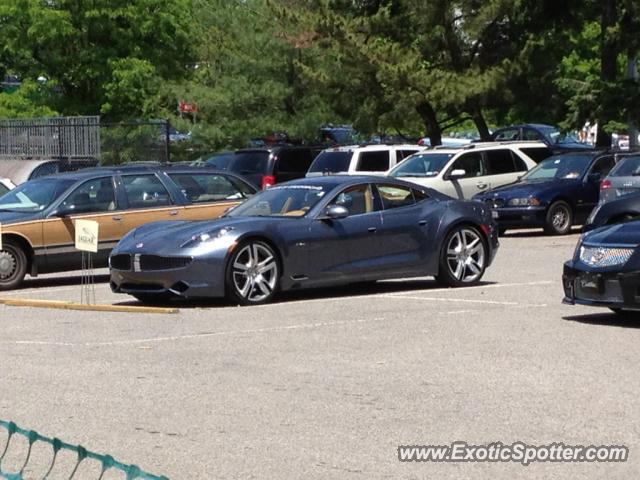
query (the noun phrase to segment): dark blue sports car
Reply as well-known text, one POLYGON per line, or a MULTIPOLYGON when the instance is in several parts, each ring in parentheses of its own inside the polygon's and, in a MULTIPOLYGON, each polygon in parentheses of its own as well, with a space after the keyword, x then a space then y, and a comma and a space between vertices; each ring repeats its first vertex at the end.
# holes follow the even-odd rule
POLYGON ((474 200, 483 202, 493 208, 493 214, 502 233, 510 228, 528 228, 543 227, 547 233, 559 235, 568 233, 574 224, 582 224, 599 200, 599 181, 605 177, 615 163, 613 154, 600 151, 587 151, 557 155, 548 158, 526 173, 518 182, 493 189, 475 196, 474 200))
POLYGON ((355 176, 328 176, 297 180, 274 186, 260 193, 217 220, 194 222, 156 222, 137 228, 121 240, 110 256, 111 287, 114 292, 130 294, 146 303, 176 297, 226 297, 240 304, 259 304, 270 300, 277 291, 401 277, 434 276, 446 286, 463 286, 477 284, 492 261, 498 247, 497 231, 489 208, 477 202, 458 201, 429 189, 391 178, 355 176))
POLYGON ((600 228, 583 235, 577 246, 573 259, 564 264, 563 281, 565 296, 564 303, 607 307, 618 313, 623 313, 627 310, 640 311, 640 221, 636 220, 600 228))

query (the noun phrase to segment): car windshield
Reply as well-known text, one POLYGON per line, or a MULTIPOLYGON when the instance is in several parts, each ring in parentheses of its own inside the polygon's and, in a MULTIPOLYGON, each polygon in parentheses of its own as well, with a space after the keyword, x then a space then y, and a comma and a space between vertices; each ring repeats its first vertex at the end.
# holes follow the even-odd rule
POLYGON ((618 162, 614 168, 610 172, 609 176, 613 177, 640 176, 640 156, 634 156, 625 158, 618 162))
POLYGON ((557 129, 553 127, 544 127, 540 129, 541 133, 546 137, 550 144, 559 144, 576 143, 580 143, 578 139, 570 133, 562 132, 557 129))
POLYGON ((561 155, 548 158, 539 164, 522 177, 522 181, 557 179, 572 179, 581 178, 586 171, 592 158, 591 156, 584 155, 561 155))
POLYGON ((246 174, 265 173, 267 169, 270 153, 267 151, 249 151, 245 152, 240 152, 236 153, 233 159, 228 166, 227 169, 241 175, 246 174))
POLYGON ((268 188, 227 213, 227 217, 241 217, 264 216, 279 217, 283 216, 292 217, 302 217, 318 203, 323 198, 327 191, 324 186, 310 185, 282 185, 268 188))
POLYGON ((353 151, 323 151, 318 155, 309 168, 309 172, 335 173, 342 172, 348 172, 350 161, 353 155, 353 151))
POLYGON ((453 153, 422 153, 412 155, 390 171, 388 176, 397 177, 435 177, 442 170, 453 156, 453 153))
POLYGON ((47 208, 63 194, 67 189, 73 185, 76 181, 72 179, 65 179, 43 178, 29 181, 15 188, 0 198, 0 211, 41 211, 47 208))
POLYGON ((220 153, 211 155, 197 160, 191 163, 192 166, 196 166, 201 167, 203 166, 213 168, 219 170, 226 170, 228 166, 235 156, 233 152, 228 152, 226 153, 220 153))

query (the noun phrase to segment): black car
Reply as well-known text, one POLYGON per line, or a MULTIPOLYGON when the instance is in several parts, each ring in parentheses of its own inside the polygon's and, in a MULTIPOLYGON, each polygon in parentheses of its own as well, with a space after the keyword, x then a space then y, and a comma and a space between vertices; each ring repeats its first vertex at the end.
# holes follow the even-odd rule
POLYGON ((627 310, 640 311, 640 247, 640 220, 595 229, 584 235, 578 244, 573 258, 564 264, 563 283, 565 295, 564 303, 573 305, 577 304, 610 308, 614 312, 622 314, 627 310))
POLYGON ((585 223, 583 231, 587 232, 606 225, 610 225, 638 218, 640 218, 640 193, 633 193, 635 194, 626 195, 617 199, 609 201, 605 203, 599 203, 593 210, 585 223))
POLYGON ((540 124, 521 124, 500 128, 493 132, 491 138, 492 141, 516 141, 531 140, 540 141, 544 143, 552 149, 556 153, 567 151, 584 150, 589 150, 593 148, 589 145, 581 143, 577 138, 567 133, 562 132, 556 127, 550 125, 540 124))
POLYGON ((237 150, 226 169, 241 176, 260 189, 264 189, 272 185, 304 177, 311 164, 323 147, 305 146, 276 146, 271 147, 237 150))
POLYGON ((227 213, 222 219, 205 222, 164 222, 148 224, 132 231, 120 241, 110 257, 111 287, 114 292, 131 294, 142 301, 166 300, 172 297, 229 297, 232 301, 245 305, 264 303, 270 300, 278 291, 376 280, 431 275, 447 286, 465 286, 477 284, 492 261, 498 247, 497 233, 488 208, 476 202, 456 200, 430 189, 396 179, 374 176, 323 176, 292 181, 266 189, 227 213))
POLYGON ((487 191, 474 197, 475 200, 484 202, 493 208, 493 214, 502 232, 512 228, 529 228, 542 227, 549 234, 567 234, 574 224, 583 224, 598 202, 600 180, 605 177, 614 164, 614 157, 612 153, 594 150, 556 155, 545 160, 529 171, 517 182, 487 191))

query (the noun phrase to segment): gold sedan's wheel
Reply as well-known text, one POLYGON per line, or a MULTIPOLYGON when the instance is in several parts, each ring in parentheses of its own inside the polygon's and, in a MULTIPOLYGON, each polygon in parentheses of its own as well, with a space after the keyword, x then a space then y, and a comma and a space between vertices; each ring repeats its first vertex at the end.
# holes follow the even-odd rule
POLYGON ((279 278, 279 268, 277 256, 271 247, 262 241, 251 241, 240 246, 231 259, 228 286, 232 298, 242 304, 246 305, 263 303, 269 300, 277 290, 279 278))
POLYGON ((27 268, 27 258, 23 249, 13 241, 8 240, 3 242, 2 250, 0 250, 0 290, 5 290, 15 288, 23 281, 27 268))

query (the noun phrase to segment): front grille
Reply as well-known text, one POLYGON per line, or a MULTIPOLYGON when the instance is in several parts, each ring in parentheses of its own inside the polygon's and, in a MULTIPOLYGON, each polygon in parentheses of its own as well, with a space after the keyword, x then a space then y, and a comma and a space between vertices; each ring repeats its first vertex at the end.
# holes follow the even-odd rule
POLYGON ((146 271, 167 270, 183 268, 189 265, 192 261, 192 257, 167 257, 141 254, 140 256, 136 255, 136 261, 139 261, 139 267, 140 271, 146 271))
POLYGON ((623 265, 629 260, 634 251, 634 248, 616 248, 600 247, 582 246, 580 250, 580 260, 589 266, 602 268, 623 265))
POLYGON ((492 198, 494 199, 489 199, 485 200, 485 204, 490 208, 499 208, 504 207, 505 203, 504 199, 500 198, 492 198))
POLYGON ((131 270, 131 256, 127 254, 119 254, 111 257, 110 260, 110 264, 111 268, 118 270, 127 271, 131 270))

